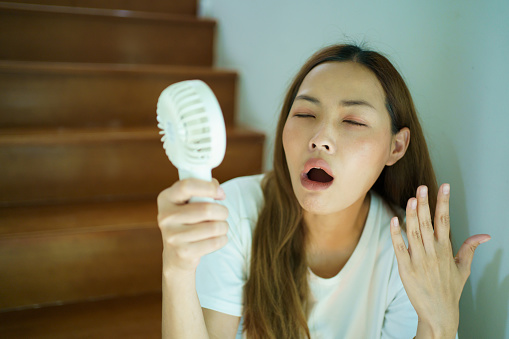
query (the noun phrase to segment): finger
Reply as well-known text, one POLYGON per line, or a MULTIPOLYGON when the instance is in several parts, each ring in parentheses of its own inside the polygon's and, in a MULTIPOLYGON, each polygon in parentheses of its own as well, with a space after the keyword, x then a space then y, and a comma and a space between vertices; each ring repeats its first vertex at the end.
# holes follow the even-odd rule
POLYGON ((228 240, 227 235, 203 240, 197 242, 189 243, 184 246, 179 247, 176 251, 177 255, 182 259, 191 260, 198 258, 211 253, 223 247, 227 244, 228 240))
POLYGON ((458 268, 463 275, 465 279, 470 275, 470 271, 471 265, 476 248, 482 243, 489 241, 492 237, 487 234, 479 234, 467 238, 460 248, 455 259, 457 263, 458 268))
POLYGON ((165 212, 163 211, 158 214, 158 220, 161 227, 167 227, 173 225, 190 225, 205 221, 222 221, 227 219, 229 212, 226 206, 214 203, 194 203, 192 204, 188 204, 176 207, 165 212))
POLYGON ((228 223, 224 221, 209 221, 197 224, 191 225, 183 225, 177 229, 173 230, 172 234, 167 237, 166 240, 167 243, 173 246, 179 246, 183 244, 196 242, 208 239, 222 236, 227 234, 228 230, 228 223))
POLYGON ((189 179, 180 180, 175 183, 169 188, 161 192, 158 197, 158 202, 161 206, 165 202, 176 204, 183 204, 188 202, 190 198, 194 196, 199 197, 206 197, 216 199, 224 199, 225 195, 217 180, 209 181, 200 180, 200 179, 189 178, 189 179))
POLYGON ((407 238, 408 237, 410 251, 412 260, 420 260, 424 255, 424 250, 417 212, 417 198, 410 198, 407 204, 406 211, 407 238))
POLYGON ((220 185, 219 181, 217 179, 213 178, 212 181, 217 184, 217 186, 218 188, 216 197, 213 198, 216 200, 224 200, 226 197, 225 191, 223 189, 220 185))
POLYGON ((449 236, 450 232, 450 217, 449 210, 450 188, 450 184, 443 184, 439 189, 437 199, 437 203, 435 215, 435 235, 439 243, 448 245, 450 244, 450 240, 449 236))
POLYGON ((392 241, 395 253, 398 263, 400 266, 400 270, 407 267, 411 264, 409 253, 405 242, 401 233, 401 229, 399 223, 398 217, 391 218, 391 226, 390 228, 392 241))
POLYGON ((433 256, 436 255, 435 248, 435 241, 434 234, 433 225, 431 221, 431 217, 429 205, 428 200, 428 190, 427 186, 419 186, 417 191, 418 203, 417 213, 418 215, 420 229, 425 250, 426 254, 433 256))

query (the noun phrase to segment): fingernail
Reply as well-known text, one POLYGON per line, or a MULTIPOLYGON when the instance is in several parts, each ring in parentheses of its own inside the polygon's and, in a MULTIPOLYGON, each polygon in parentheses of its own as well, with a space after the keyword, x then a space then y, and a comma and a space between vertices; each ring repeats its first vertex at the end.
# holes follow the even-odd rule
POLYGON ((417 205, 417 200, 412 200, 411 203, 411 207, 412 209, 416 209, 417 205))
POLYGON ((428 189, 427 190, 427 186, 422 186, 420 189, 420 196, 422 197, 426 197, 428 189))
POLYGON ((392 222, 392 226, 397 229, 399 226, 399 221, 397 217, 395 218, 393 218, 392 222))
POLYGON ((226 198, 226 196, 225 192, 221 186, 218 186, 217 192, 216 196, 220 199, 222 199, 226 198))
POLYGON ((488 242, 490 239, 491 241, 491 237, 489 238, 484 239, 479 242, 480 244, 488 242))
POLYGON ((445 184, 443 187, 443 192, 445 195, 449 194, 450 190, 450 186, 449 184, 445 184))

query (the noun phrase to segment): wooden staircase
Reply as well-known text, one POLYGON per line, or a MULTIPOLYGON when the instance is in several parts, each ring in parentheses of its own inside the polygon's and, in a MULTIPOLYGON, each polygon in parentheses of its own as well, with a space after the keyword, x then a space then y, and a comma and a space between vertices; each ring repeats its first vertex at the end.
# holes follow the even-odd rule
POLYGON ((154 0, 150 1, 108 0, 32 0, 0 3, 0 338, 159 338, 161 319, 161 237, 157 225, 156 195, 177 180, 177 172, 166 157, 156 128, 155 109, 158 97, 162 90, 172 83, 188 79, 202 79, 210 85, 221 104, 227 128, 227 152, 223 164, 212 172, 220 181, 261 172, 264 135, 235 125, 236 72, 213 68, 214 20, 196 18, 197 0, 154 0))

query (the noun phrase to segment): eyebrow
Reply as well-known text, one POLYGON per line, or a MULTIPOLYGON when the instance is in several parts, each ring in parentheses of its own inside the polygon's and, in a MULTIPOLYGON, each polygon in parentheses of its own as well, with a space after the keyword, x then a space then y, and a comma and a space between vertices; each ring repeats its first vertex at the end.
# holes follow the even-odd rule
MULTIPOLYGON (((345 107, 358 106, 366 106, 375 109, 373 105, 372 105, 368 102, 364 100, 342 100, 341 102, 340 100, 340 105, 345 107)), ((320 104, 320 101, 316 98, 311 96, 305 95, 299 95, 294 99, 297 100, 304 100, 310 102, 314 104, 320 104)))
POLYGON ((320 101, 316 98, 306 95, 298 95, 294 100, 294 101, 299 100, 303 100, 308 101, 315 104, 320 104, 320 101))
POLYGON ((375 109, 373 105, 372 105, 368 102, 364 100, 343 100, 342 102, 341 100, 341 105, 344 106, 348 107, 351 106, 367 106, 371 108, 375 109))

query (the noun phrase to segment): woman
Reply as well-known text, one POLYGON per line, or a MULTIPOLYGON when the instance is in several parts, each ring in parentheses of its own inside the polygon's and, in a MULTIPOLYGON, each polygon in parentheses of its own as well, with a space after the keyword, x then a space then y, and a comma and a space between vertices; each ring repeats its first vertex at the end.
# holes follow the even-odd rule
POLYGON ((349 45, 338 45, 323 49, 311 57, 296 76, 285 98, 277 128, 273 170, 269 174, 235 179, 219 187, 217 182, 186 180, 176 183, 158 196, 159 224, 163 238, 163 337, 168 338, 233 338, 237 335, 252 338, 434 338, 455 338, 459 322, 459 298, 469 273, 474 250, 481 243, 490 239, 489 235, 477 235, 467 239, 456 257, 452 257, 448 218, 449 185, 445 184, 438 189, 427 148, 410 94, 402 78, 386 58, 377 53, 349 45), (187 203, 191 196, 203 196, 225 201, 220 204, 187 203), (399 222, 404 220, 405 211, 409 247, 405 243, 399 222))

